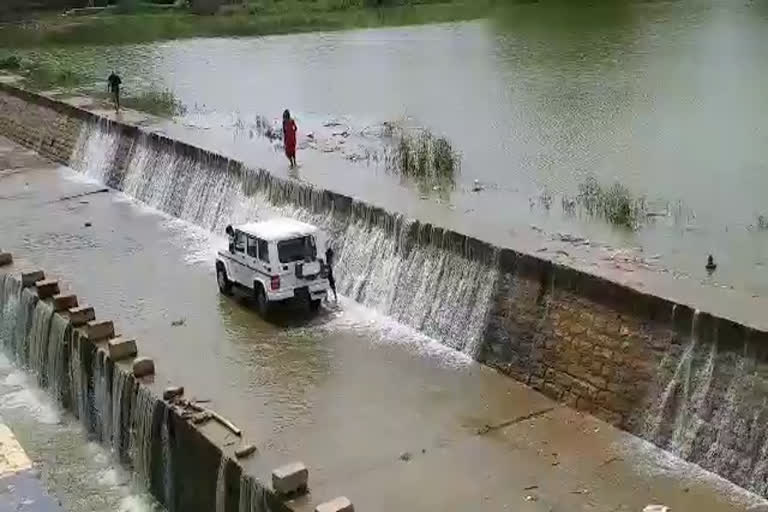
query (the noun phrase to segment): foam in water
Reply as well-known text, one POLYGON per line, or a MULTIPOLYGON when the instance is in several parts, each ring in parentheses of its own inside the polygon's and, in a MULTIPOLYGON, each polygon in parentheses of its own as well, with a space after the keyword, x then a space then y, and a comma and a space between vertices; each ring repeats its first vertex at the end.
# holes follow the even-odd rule
POLYGON ((74 168, 84 174, 114 186, 133 198, 163 212, 216 233, 221 233, 226 225, 278 216, 290 216, 322 226, 333 237, 337 258, 337 284, 340 292, 364 305, 435 338, 450 347, 474 357, 478 352, 497 277, 495 263, 464 256, 460 250, 448 249, 445 241, 434 239, 432 228, 387 215, 381 215, 364 205, 353 206, 345 216, 334 215, 334 205, 327 195, 297 182, 278 181, 265 172, 242 169, 237 163, 179 144, 171 146, 146 133, 138 136, 124 165, 114 165, 118 136, 107 124, 93 123, 84 127, 71 161, 74 168))

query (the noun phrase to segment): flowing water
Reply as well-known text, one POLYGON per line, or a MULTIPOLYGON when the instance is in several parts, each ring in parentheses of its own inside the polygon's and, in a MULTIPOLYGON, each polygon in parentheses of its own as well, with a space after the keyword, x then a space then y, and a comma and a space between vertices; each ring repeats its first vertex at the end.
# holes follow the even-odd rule
POLYGON ((483 261, 449 249, 447 240, 435 240, 426 227, 398 218, 383 218, 362 205, 343 218, 334 215, 330 200, 295 182, 276 184, 266 173, 246 170, 239 174, 227 168, 217 159, 201 151, 188 154, 176 148, 157 143, 151 136, 143 135, 137 140, 123 172, 113 162, 118 135, 102 122, 84 126, 73 155, 72 166, 90 178, 105 183, 112 183, 131 197, 159 210, 219 234, 226 225, 283 215, 308 220, 324 228, 331 234, 337 255, 336 273, 340 292, 364 305, 437 339, 450 347, 472 356, 477 353, 497 276, 492 256, 483 261), (432 243, 419 243, 427 238, 432 243))
POLYGON ((768 236, 758 219, 768 217, 762 191, 768 189, 766 145, 768 16, 763 2, 720 1, 636 2, 623 0, 591 5, 562 2, 538 2, 502 9, 484 21, 426 26, 248 38, 197 39, 115 47, 51 48, 34 53, 87 73, 100 92, 111 69, 119 69, 130 95, 149 88, 169 88, 190 110, 178 120, 204 146, 281 174, 294 176, 355 197, 462 225, 462 231, 520 244, 533 223, 550 234, 565 232, 616 248, 642 247, 644 257, 658 255, 661 266, 713 284, 733 285, 750 293, 768 294, 768 236), (462 156, 462 171, 456 191, 433 195, 384 171, 366 156, 382 144, 377 134, 388 120, 423 126, 449 138, 462 156), (561 196, 576 196, 579 186, 590 173, 607 186, 619 181, 636 196, 646 196, 651 216, 636 233, 612 229, 602 221, 561 211, 561 196), (290 172, 282 155, 258 136, 263 119, 276 120, 284 108, 290 108, 299 122, 301 168, 290 172), (717 274, 709 278, 702 267, 709 252, 720 262, 717 274), (480 194, 472 191, 475 178, 486 187, 480 194))

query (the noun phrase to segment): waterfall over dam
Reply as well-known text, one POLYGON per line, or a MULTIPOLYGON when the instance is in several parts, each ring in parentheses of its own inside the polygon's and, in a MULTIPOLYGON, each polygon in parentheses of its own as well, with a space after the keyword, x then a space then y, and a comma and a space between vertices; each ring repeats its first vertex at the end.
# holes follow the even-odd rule
POLYGON ((320 226, 330 233, 337 252, 336 274, 340 293, 473 357, 477 356, 497 277, 494 251, 473 255, 442 230, 381 211, 361 203, 348 204, 344 212, 339 211, 340 201, 329 194, 295 181, 275 178, 266 171, 249 169, 202 150, 192 150, 184 144, 174 144, 153 135, 141 134, 136 137, 125 137, 110 124, 97 122, 84 125, 69 165, 87 176, 124 192, 131 197, 159 210, 217 233, 223 233, 225 226, 281 215, 302 219, 320 226))
MULTIPOLYGON (((596 416, 764 496, 768 496, 768 337, 765 321, 748 310, 724 313, 694 297, 670 298, 668 289, 628 285, 508 247, 497 247, 468 236, 406 218, 343 195, 271 175, 267 170, 247 168, 238 161, 142 129, 105 119, 76 107, 0 85, 0 132, 46 156, 150 206, 215 233, 221 233, 227 224, 279 215, 291 216, 323 226, 336 241, 339 292, 461 351, 560 402, 596 416)), ((4 348, 86 424, 89 430, 124 456, 160 497, 181 493, 182 483, 169 476, 185 468, 184 455, 174 451, 172 440, 180 430, 162 402, 143 396, 134 379, 122 381, 120 366, 74 348, 77 335, 15 281, 2 282, 0 334, 4 348), (150 444, 152 456, 142 446, 150 444)), ((216 456, 211 473, 226 475, 227 488, 242 477, 216 456)), ((258 486, 240 493, 238 499, 268 499, 258 486)), ((212 483, 210 495, 221 495, 226 488, 212 483)), ((206 510, 221 509, 220 500, 214 500, 206 510)), ((726 292, 700 287, 701 294, 726 292)))
POLYGON ((158 398, 147 384, 134 377, 130 365, 112 361, 104 347, 93 343, 82 329, 73 327, 66 312, 55 312, 52 300, 39 299, 34 286, 23 287, 19 274, 0 273, 0 348, 20 367, 35 375, 40 386, 49 392, 62 408, 69 409, 81 422, 90 436, 107 447, 116 459, 133 471, 140 487, 151 492, 169 512, 221 510, 231 512, 281 512, 289 510, 257 481, 226 456, 166 403, 158 398), (226 464, 229 471, 216 475, 218 464, 226 464))

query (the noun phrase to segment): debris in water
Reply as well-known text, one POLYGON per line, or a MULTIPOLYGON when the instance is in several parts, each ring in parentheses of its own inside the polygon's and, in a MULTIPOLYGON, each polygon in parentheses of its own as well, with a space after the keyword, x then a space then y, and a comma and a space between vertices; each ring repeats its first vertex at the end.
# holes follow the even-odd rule
POLYGON ((525 501, 534 502, 538 501, 538 497, 534 495, 528 495, 525 497, 525 501))
POLYGON ((403 461, 407 462, 407 461, 411 460, 412 456, 410 452, 403 452, 399 457, 400 460, 403 461))
POLYGON ((239 448, 235 452, 235 456, 238 458, 243 458, 247 457, 256 452, 257 448, 254 444, 249 444, 239 448))
POLYGON ((475 179, 473 183, 473 186, 472 191, 475 192, 483 191, 484 187, 479 181, 480 180, 475 179))
POLYGON ((184 391, 184 386, 173 386, 165 389, 163 393, 163 400, 171 400, 175 398, 183 395, 184 391))
POLYGON ((423 448, 422 450, 422 454, 425 454, 426 453, 426 449, 423 448))
POLYGON ((643 512, 670 512, 671 509, 668 507, 663 505, 659 505, 651 504, 652 505, 647 505, 643 510, 643 512))
POLYGON ((525 487, 524 490, 528 491, 531 490, 538 489, 538 485, 530 485, 532 486, 525 487))
POLYGON ((571 490, 571 494, 577 494, 584 495, 589 494, 589 491, 586 489, 580 489, 572 491, 571 490))
POLYGON ((710 254, 708 257, 706 266, 705 267, 708 273, 712 273, 717 269, 717 265, 714 261, 713 256, 710 254))
POLYGON ((90 222, 85 222, 84 225, 84 227, 91 227, 92 225, 92 223, 90 222))
POLYGON ((171 322, 171 326, 177 327, 178 326, 182 326, 185 324, 185 320, 184 318, 180 318, 171 322))

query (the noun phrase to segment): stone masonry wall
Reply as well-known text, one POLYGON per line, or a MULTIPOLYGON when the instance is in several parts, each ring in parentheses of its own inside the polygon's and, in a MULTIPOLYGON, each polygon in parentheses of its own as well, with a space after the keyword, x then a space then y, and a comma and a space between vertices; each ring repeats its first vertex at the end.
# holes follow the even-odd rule
POLYGON ((65 165, 69 163, 70 156, 79 136, 83 121, 81 117, 73 115, 70 109, 50 101, 40 101, 45 99, 34 95, 35 102, 24 98, 24 93, 19 91, 15 94, 9 94, 0 87, 0 134, 5 136, 35 151, 51 160, 65 165))

